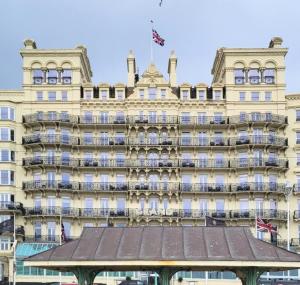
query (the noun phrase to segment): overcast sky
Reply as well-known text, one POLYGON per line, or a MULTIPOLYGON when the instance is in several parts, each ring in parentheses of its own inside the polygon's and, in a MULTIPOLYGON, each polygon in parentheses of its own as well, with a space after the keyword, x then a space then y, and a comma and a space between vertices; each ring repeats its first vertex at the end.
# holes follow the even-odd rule
POLYGON ((290 48, 286 59, 287 71, 287 91, 292 92, 300 92, 300 22, 299 18, 300 0, 163 0, 162 7, 158 7, 160 0, 24 0, 0 0, 0 32, 1 36, 0 49, 0 89, 20 89, 22 74, 19 49, 23 47, 23 40, 28 37, 35 40, 39 48, 71 48, 81 44, 87 47, 93 73, 93 81, 96 85, 100 82, 108 82, 112 84, 127 81, 126 58, 129 50, 133 48, 140 73, 144 71, 150 62, 150 47, 151 31, 150 20, 154 20, 155 28, 166 41, 164 47, 154 46, 154 62, 167 79, 167 68, 168 58, 171 50, 175 50, 178 58, 177 78, 179 83, 186 82, 193 84, 200 82, 211 83, 211 69, 217 47, 267 47, 270 40, 273 36, 279 36, 284 39, 283 46, 290 48))

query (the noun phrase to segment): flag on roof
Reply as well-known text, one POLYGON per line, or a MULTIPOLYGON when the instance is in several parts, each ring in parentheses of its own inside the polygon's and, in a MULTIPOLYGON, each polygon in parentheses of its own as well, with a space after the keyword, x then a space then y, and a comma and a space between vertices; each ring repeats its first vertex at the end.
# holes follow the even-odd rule
POLYGON ((165 46, 164 45, 165 40, 160 36, 156 30, 152 29, 152 33, 153 41, 161 46, 165 46))
POLYGON ((159 6, 161 7, 162 5, 163 0, 160 0, 159 6))
POLYGON ((263 220, 264 219, 258 218, 257 217, 256 222, 257 231, 262 231, 266 232, 266 231, 270 233, 277 233, 277 227, 272 225, 271 223, 268 223, 263 220))
POLYGON ((215 218, 207 216, 205 216, 205 226, 226 226, 225 221, 220 219, 215 218))

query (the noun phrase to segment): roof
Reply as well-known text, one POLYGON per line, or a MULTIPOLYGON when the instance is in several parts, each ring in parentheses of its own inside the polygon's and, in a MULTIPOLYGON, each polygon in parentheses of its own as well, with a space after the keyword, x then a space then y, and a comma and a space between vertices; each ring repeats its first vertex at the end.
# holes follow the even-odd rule
POLYGON ((244 227, 156 227, 152 227, 96 228, 85 228, 79 239, 38 254, 26 259, 25 264, 27 265, 62 269, 69 266, 91 266, 113 270, 124 268, 129 269, 148 268, 158 266, 177 266, 193 268, 210 268, 215 267, 230 268, 240 266, 274 267, 279 268, 300 268, 300 255, 291 252, 254 238, 249 228, 244 227))

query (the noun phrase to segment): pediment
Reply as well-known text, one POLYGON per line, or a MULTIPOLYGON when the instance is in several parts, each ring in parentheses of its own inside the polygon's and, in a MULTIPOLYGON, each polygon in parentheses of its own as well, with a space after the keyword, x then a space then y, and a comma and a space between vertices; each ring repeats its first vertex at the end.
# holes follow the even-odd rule
POLYGON ((151 84, 149 85, 156 84, 168 84, 168 83, 164 78, 155 65, 156 64, 151 63, 142 75, 139 81, 138 80, 138 84, 151 84))

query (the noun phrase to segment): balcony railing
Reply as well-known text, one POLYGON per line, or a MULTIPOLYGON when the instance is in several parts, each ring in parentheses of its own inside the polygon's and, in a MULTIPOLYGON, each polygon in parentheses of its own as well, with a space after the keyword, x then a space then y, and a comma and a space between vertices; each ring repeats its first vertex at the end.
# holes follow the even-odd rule
POLYGON ((66 114, 66 113, 51 112, 49 113, 37 113, 23 116, 23 123, 26 124, 49 123, 65 123, 76 124, 78 121, 78 117, 73 115, 66 114))
POLYGON ((124 209, 100 208, 74 208, 54 207, 37 207, 33 208, 26 208, 26 212, 25 216, 29 217, 32 216, 58 216, 78 218, 80 217, 84 218, 85 217, 105 217, 103 218, 112 217, 128 217, 129 215, 129 211, 128 209, 124 209))
POLYGON ((264 145, 281 146, 283 147, 288 145, 288 139, 275 136, 261 135, 247 135, 249 136, 230 138, 228 143, 232 146, 247 145, 264 145))
POLYGON ((46 190, 59 191, 85 191, 94 192, 101 191, 105 192, 110 191, 136 191, 140 192, 147 191, 186 192, 197 192, 201 193, 210 192, 229 192, 233 193, 244 192, 271 192, 284 193, 285 188, 285 184, 275 183, 241 183, 237 184, 221 183, 189 183, 161 181, 157 181, 142 182, 138 181, 122 182, 81 182, 59 181, 41 181, 35 181, 23 182, 23 191, 41 191, 46 190))
POLYGON ((206 210, 184 209, 164 209, 154 208, 144 209, 122 208, 72 208, 50 207, 40 207, 38 208, 26 208, 26 212, 25 216, 29 217, 36 216, 57 216, 83 218, 88 217, 111 218, 129 217, 146 216, 156 216, 160 217, 167 216, 171 216, 181 218, 205 218, 205 216, 209 216, 222 219, 254 219, 258 216, 264 219, 278 219, 283 220, 287 219, 287 211, 272 209, 262 211, 250 210, 206 210))
POLYGON ((20 211, 23 215, 24 211, 23 203, 20 203, 8 201, 0 201, 0 211, 2 212, 11 211, 16 212, 20 211))
POLYGON ((101 116, 87 115, 80 116, 76 115, 70 115, 65 113, 53 112, 47 113, 36 113, 23 116, 23 123, 26 124, 31 125, 43 122, 44 123, 48 123, 55 122, 88 125, 114 125, 137 124, 179 124, 183 126, 196 125, 194 126, 211 125, 223 125, 228 124, 232 125, 248 123, 270 123, 276 125, 283 125, 287 124, 287 119, 285 116, 268 113, 253 113, 236 116, 222 116, 224 115, 208 116, 204 115, 198 116, 176 116, 172 115, 162 116, 155 115, 133 116, 122 116, 118 115, 114 116, 100 115, 101 116))
MULTIPOLYGON (((55 243, 59 243, 61 240, 61 236, 57 235, 26 235, 23 240, 23 242, 34 243, 55 243)), ((66 239, 63 241, 61 242, 68 242, 79 238, 79 236, 66 236, 66 239)))
POLYGON ((25 136, 23 138, 23 145, 38 144, 51 144, 70 145, 78 145, 79 141, 77 137, 69 136, 70 135, 48 134, 33 134, 35 135, 25 136))
POLYGON ((247 168, 252 167, 250 168, 267 167, 286 168, 288 168, 288 160, 282 159, 272 159, 254 158, 244 158, 240 159, 230 160, 230 167, 233 168, 247 168))

